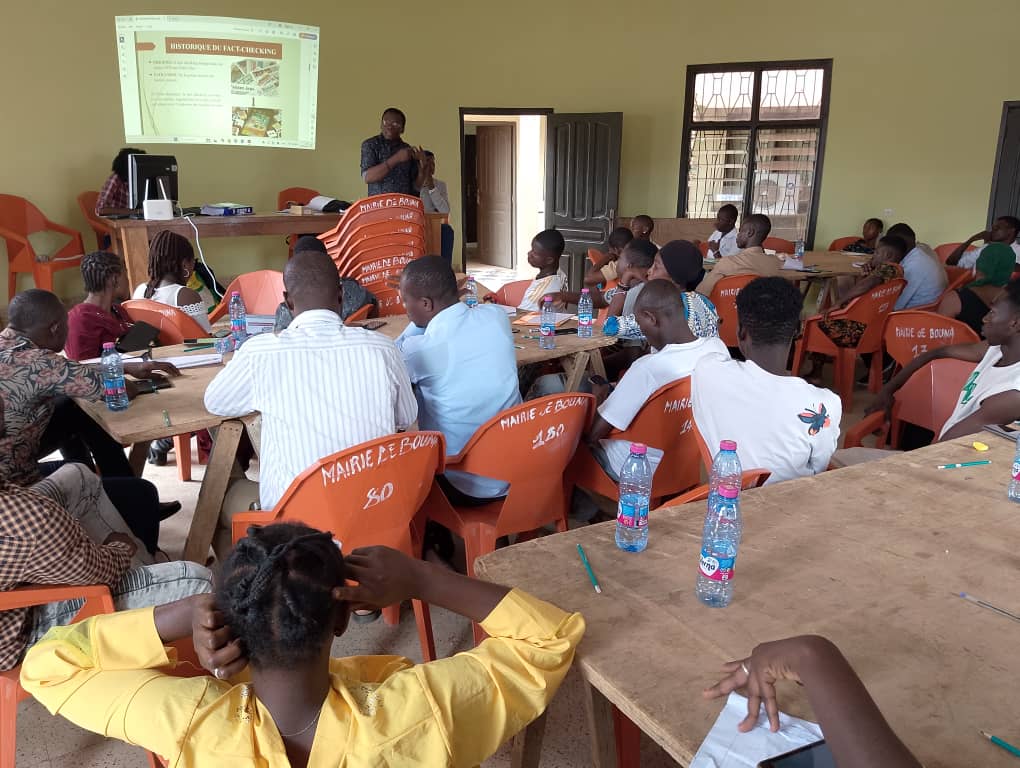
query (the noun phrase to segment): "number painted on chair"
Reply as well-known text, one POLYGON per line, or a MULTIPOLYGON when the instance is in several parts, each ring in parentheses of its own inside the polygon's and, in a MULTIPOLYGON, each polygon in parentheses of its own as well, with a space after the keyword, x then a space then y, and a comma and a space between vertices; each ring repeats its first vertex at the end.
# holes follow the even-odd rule
POLYGON ((373 487, 368 490, 366 497, 366 502, 363 507, 363 511, 385 501, 391 497, 394 490, 394 486, 392 482, 388 482, 377 489, 373 487))
POLYGON ((566 428, 562 423, 554 427, 552 426, 545 430, 540 430, 533 439, 532 444, 533 450, 537 449, 558 438, 564 434, 566 428))
POLYGON ((919 345, 914 345, 911 349, 912 357, 916 358, 927 351, 927 344, 921 344, 919 345))

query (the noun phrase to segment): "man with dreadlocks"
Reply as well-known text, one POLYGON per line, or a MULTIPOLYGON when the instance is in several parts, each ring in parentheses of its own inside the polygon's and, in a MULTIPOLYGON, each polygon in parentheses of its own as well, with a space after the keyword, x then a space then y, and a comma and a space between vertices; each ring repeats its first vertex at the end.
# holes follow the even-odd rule
POLYGON ((150 243, 148 266, 148 281, 137 286, 131 298, 148 299, 176 307, 195 319, 204 330, 210 331, 209 313, 223 296, 224 290, 216 281, 211 271, 203 264, 197 264, 193 248, 186 237, 167 230, 157 232, 150 243))
POLYGON ((173 766, 246 766, 332 768, 340 766, 475 767, 544 711, 565 677, 584 631, 584 619, 517 590, 473 579, 384 547, 367 547, 342 555, 331 535, 294 522, 249 529, 223 566, 214 597, 202 596, 155 608, 97 617, 71 627, 55 628, 30 651, 22 667, 21 684, 46 707, 82 727, 157 752, 173 766), (480 623, 488 637, 476 647, 446 659, 419 665, 397 655, 330 658, 334 637, 344 634, 353 607, 393 605, 411 597, 437 605, 480 623), (172 661, 165 644, 193 635, 200 660, 214 675, 183 678, 163 670, 172 661), (235 684, 230 678, 248 666, 249 678, 235 684))

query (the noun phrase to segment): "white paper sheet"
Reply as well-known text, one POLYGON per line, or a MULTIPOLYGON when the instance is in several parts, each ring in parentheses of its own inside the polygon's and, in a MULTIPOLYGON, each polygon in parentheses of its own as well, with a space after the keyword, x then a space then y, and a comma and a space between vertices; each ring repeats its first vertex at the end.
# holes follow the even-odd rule
POLYGON ((179 369, 183 369, 222 364, 223 360, 223 356, 218 353, 211 353, 209 354, 196 354, 181 356, 175 356, 163 358, 157 358, 156 362, 166 362, 175 366, 179 369))
POLYGON ((776 756, 824 738, 818 725, 780 712, 780 732, 771 733, 763 708, 760 714, 757 726, 747 734, 737 731, 738 724, 747 716, 747 698, 734 692, 730 694, 725 707, 692 761, 689 768, 754 768, 761 760, 776 756))

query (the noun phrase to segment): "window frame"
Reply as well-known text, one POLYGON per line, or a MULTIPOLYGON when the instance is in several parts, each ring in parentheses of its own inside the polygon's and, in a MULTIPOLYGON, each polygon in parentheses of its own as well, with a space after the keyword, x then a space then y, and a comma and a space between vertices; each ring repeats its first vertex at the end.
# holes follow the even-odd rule
POLYGON ((806 248, 813 248, 818 214, 832 82, 833 58, 823 59, 759 61, 753 62, 734 62, 687 66, 685 92, 683 105, 682 142, 678 189, 677 218, 686 218, 691 152, 691 135, 693 130, 749 130, 747 177, 742 209, 748 215, 752 210, 753 179, 755 175, 758 132, 762 129, 781 128, 818 128, 817 153, 814 170, 811 209, 805 240, 806 248), (782 70, 809 69, 823 69, 823 85, 818 118, 805 119, 760 120, 760 109, 762 74, 765 70, 782 70), (754 72, 751 102, 751 116, 749 120, 722 121, 694 121, 694 94, 697 75, 725 72, 748 72, 754 72))

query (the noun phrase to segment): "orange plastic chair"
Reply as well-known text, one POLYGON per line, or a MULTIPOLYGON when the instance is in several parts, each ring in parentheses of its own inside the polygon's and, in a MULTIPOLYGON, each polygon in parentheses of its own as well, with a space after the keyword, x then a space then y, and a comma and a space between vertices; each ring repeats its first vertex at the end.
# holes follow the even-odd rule
POLYGON ((886 319, 883 334, 883 342, 886 351, 901 368, 905 366, 918 356, 930 350, 955 344, 978 343, 980 338, 971 327, 961 321, 932 312, 913 309, 891 312, 886 319))
POLYGON ((848 246, 852 245, 858 241, 861 237, 854 235, 856 236, 849 236, 838 238, 832 241, 829 246, 829 251, 841 251, 848 246))
POLYGON ((96 238, 97 250, 106 250, 113 246, 113 231, 105 219, 96 215, 95 210, 99 195, 97 191, 86 191, 78 195, 76 199, 80 210, 88 222, 96 238), (110 238, 111 245, 104 247, 105 238, 110 238))
MULTIPOLYGON (((701 461, 695 432, 692 408, 690 377, 685 377, 660 388, 648 398, 628 429, 622 432, 615 430, 608 435, 608 439, 641 443, 663 451, 663 457, 653 476, 650 506, 658 506, 664 499, 684 492, 699 484, 701 461)), ((593 491, 612 500, 618 499, 619 488, 595 459, 586 444, 581 443, 570 465, 567 475, 569 484, 593 491)))
POLYGON ((208 316, 211 324, 228 314, 230 297, 234 291, 239 291, 247 313, 261 315, 274 315, 283 298, 284 285, 282 272, 271 270, 259 270, 254 272, 243 274, 234 279, 227 288, 223 298, 219 304, 208 316))
POLYGON ((344 213, 334 228, 319 235, 329 249, 340 243, 355 227, 378 222, 400 222, 413 221, 425 229, 424 208, 420 198, 396 193, 389 193, 361 199, 350 206, 344 213))
MULTIPOLYGON (((312 199, 320 194, 317 190, 301 187, 291 187, 282 190, 278 193, 277 210, 281 210, 288 209, 290 205, 307 205, 312 199)), ((298 233, 287 235, 288 251, 288 259, 293 257, 294 247, 299 236, 298 233)))
MULTIPOLYGON (((108 587, 104 585, 54 586, 38 586, 32 585, 18 588, 0 593, 0 611, 32 607, 54 602, 84 598, 85 602, 73 620, 80 621, 92 616, 114 612, 114 604, 108 587)), ((20 665, 13 669, 0 672, 0 768, 15 768, 17 715, 18 702, 30 697, 19 684, 20 665)))
POLYGON ((372 308, 372 304, 366 304, 351 314, 344 320, 344 324, 350 326, 354 325, 368 318, 372 308))
POLYGON ((953 243, 944 243, 935 247, 935 252, 943 263, 945 263, 949 256, 963 243, 957 242, 953 243))
POLYGON ((388 259, 394 256, 405 256, 409 259, 419 258, 425 255, 424 241, 414 235, 397 234, 366 239, 362 241, 345 252, 336 254, 330 253, 340 274, 346 274, 360 265, 370 265, 379 260, 388 259))
POLYGON ((937 436, 955 408, 962 389, 976 366, 974 363, 948 358, 934 359, 913 374, 907 382, 895 393, 891 419, 883 412, 872 413, 846 432, 844 447, 861 447, 863 438, 871 434, 878 433, 877 447, 889 446, 894 449, 898 448, 904 424, 911 423, 934 432, 937 436))
POLYGON ((896 278, 878 286, 868 293, 853 300, 843 309, 829 314, 829 319, 848 319, 864 323, 867 327, 856 347, 839 347, 823 333, 819 326, 822 316, 811 317, 805 323, 803 335, 796 343, 792 370, 797 376, 807 353, 820 353, 835 359, 835 388, 839 392, 845 411, 852 407, 854 379, 854 366, 857 356, 866 353, 872 353, 869 382, 869 391, 877 392, 881 382, 882 372, 882 334, 886 317, 892 310, 907 281, 901 278, 896 278))
POLYGON ((737 333, 738 325, 736 306, 736 298, 738 293, 749 283, 755 279, 758 275, 735 275, 723 278, 716 283, 709 298, 716 308, 719 319, 719 335, 722 341, 729 347, 738 347, 737 333))
POLYGON ((761 246, 765 249, 772 250, 778 253, 793 254, 795 248, 795 244, 789 240, 777 237, 766 237, 761 246))
MULTIPOLYGON (((235 543, 245 536, 249 526, 288 521, 299 521, 323 531, 331 531, 347 553, 364 546, 386 545, 413 557, 421 557, 424 517, 418 514, 433 485, 435 475, 444 469, 445 443, 443 435, 437 432, 412 432, 387 436, 360 444, 322 459, 294 480, 274 510, 236 513, 232 519, 232 535, 235 543)), ((427 604, 414 600, 414 608, 424 660, 429 662, 436 657, 427 604)), ((392 626, 399 622, 400 605, 384 608, 384 619, 392 626)))
MULTIPOLYGON (((159 329, 159 343, 163 346, 182 344, 186 338, 201 338, 207 336, 207 332, 191 317, 178 308, 148 299, 132 299, 121 304, 129 319, 133 322, 143 321, 159 329)), ((192 432, 173 436, 179 479, 184 482, 191 481, 191 454, 190 443, 192 432)))
POLYGON ((13 297, 17 291, 17 273, 31 273, 36 288, 53 291, 53 273, 67 269, 78 269, 85 250, 80 232, 51 221, 35 206, 24 198, 13 195, 0 194, 0 235, 5 241, 8 259, 8 298, 13 297), (71 239, 63 246, 51 254, 38 255, 29 239, 29 235, 48 231, 69 235, 71 239))
POLYGON ((520 280, 511 282, 504 285, 498 290, 493 295, 495 303, 505 306, 516 307, 523 301, 524 295, 528 287, 533 282, 530 280, 520 280))
POLYGON ((426 236, 424 229, 421 225, 414 221, 397 220, 397 221, 388 220, 359 225, 352 228, 344 238, 335 242, 326 243, 328 248, 334 248, 343 255, 364 241, 375 238, 401 235, 408 236, 415 236, 424 244, 426 236))
MULTIPOLYGON (((660 508, 673 507, 688 503, 703 501, 707 500, 710 494, 710 484, 703 484, 669 501, 660 508)), ((741 482, 741 490, 745 490, 760 487, 771 477, 771 471, 763 469, 752 469, 742 471, 741 482)))
POLYGON ((948 281, 946 292, 956 290, 962 287, 975 279, 975 274, 973 269, 966 267, 950 267, 945 267, 948 281))
POLYGON ((699 250, 703 258, 707 258, 710 245, 708 241, 699 241, 698 246, 699 250))

